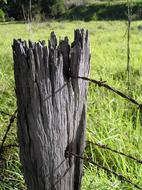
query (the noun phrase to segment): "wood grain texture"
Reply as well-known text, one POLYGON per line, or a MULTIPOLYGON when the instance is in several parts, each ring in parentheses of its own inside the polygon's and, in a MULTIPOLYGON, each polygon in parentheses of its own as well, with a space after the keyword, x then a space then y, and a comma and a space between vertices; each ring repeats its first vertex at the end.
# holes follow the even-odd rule
POLYGON ((18 112, 18 135, 20 147, 20 156, 23 167, 25 180, 29 190, 79 190, 81 186, 82 169, 83 165, 82 161, 76 158, 65 158, 65 150, 67 149, 77 154, 82 155, 84 150, 86 119, 87 82, 79 79, 71 79, 70 74, 74 76, 83 76, 88 77, 89 73, 90 50, 89 49, 88 31, 77 29, 75 33, 74 41, 70 47, 67 37, 58 44, 56 36, 53 31, 52 33, 47 48, 44 41, 35 43, 29 41, 28 46, 25 41, 19 40, 14 40, 13 45, 14 71, 15 77, 18 112))

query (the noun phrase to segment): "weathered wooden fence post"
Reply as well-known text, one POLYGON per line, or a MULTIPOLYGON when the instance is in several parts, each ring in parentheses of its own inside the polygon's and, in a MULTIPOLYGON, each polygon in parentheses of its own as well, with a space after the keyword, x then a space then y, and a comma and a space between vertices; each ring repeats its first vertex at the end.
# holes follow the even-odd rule
POLYGON ((70 158, 66 157, 67 150, 77 154, 82 155, 84 149, 86 120, 86 104, 87 82, 80 79, 74 79, 69 76, 84 76, 88 77, 89 71, 89 62, 90 54, 89 50, 88 31, 82 30, 75 30, 75 38, 70 48, 67 37, 57 45, 57 40, 54 32, 52 32, 48 47, 42 42, 35 43, 29 42, 29 45, 20 40, 14 40, 13 45, 14 68, 18 110, 18 133, 20 148, 20 156, 24 171, 24 175, 27 186, 29 190, 79 190, 81 186, 82 168, 83 163, 78 159, 70 156, 70 158))

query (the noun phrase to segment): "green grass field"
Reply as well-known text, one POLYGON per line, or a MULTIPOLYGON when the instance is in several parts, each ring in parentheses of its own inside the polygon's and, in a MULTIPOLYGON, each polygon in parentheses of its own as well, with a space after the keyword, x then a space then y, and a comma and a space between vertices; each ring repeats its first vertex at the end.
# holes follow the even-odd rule
MULTIPOLYGON (((128 92, 127 81, 127 37, 126 39, 127 26, 125 21, 106 21, 86 22, 80 21, 68 22, 64 21, 60 22, 49 21, 45 23, 20 24, 12 23, 0 23, 0 110, 11 113, 13 113, 16 108, 16 101, 14 87, 12 52, 11 46, 13 38, 32 39, 30 40, 36 41, 44 39, 47 41, 52 30, 61 38, 67 35, 72 43, 74 30, 78 27, 88 29, 90 34, 91 56, 91 78, 98 80, 106 80, 108 84, 131 96, 141 102, 142 102, 142 21, 132 23, 131 34, 131 62, 130 89, 128 92)), ((110 147, 117 150, 131 155, 139 159, 142 159, 142 126, 141 127, 142 116, 139 110, 136 106, 108 91, 90 84, 89 86, 88 99, 87 127, 90 131, 87 131, 87 139, 96 142, 108 145, 110 147)), ((94 161, 124 175, 142 187, 142 166, 124 157, 102 149, 88 145, 85 154, 93 157, 94 161)), ((82 186, 82 190, 134 190, 135 188, 128 184, 120 181, 112 175, 108 174, 102 170, 90 165, 84 164, 84 173, 82 186)), ((19 162, 18 151, 19 150, 13 149, 6 151, 4 156, 7 160, 6 165, 0 166, 0 175, 3 181, 0 181, 0 190, 21 190, 25 189, 22 174, 22 170, 19 162)), ((9 121, 9 118, 3 114, 0 114, 0 139, 2 139, 4 132, 9 121)), ((16 142, 16 123, 10 131, 6 144, 16 142)))

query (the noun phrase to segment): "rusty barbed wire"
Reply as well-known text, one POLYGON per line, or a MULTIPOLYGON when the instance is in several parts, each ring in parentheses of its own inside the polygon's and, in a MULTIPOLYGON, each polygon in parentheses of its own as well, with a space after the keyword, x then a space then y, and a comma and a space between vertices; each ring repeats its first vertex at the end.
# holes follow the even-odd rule
POLYGON ((130 155, 124 153, 120 151, 115 150, 111 148, 106 145, 98 143, 95 143, 91 141, 85 141, 88 143, 103 149, 105 149, 120 155, 124 156, 137 162, 138 163, 142 164, 142 160, 136 158, 130 155))
POLYGON ((4 111, 0 110, 0 114, 6 115, 7 116, 11 116, 9 117, 13 116, 11 114, 4 111))
POLYGON ((64 178, 68 173, 70 171, 71 167, 68 167, 65 171, 61 177, 59 177, 59 179, 54 183, 55 187, 60 181, 61 183, 62 179, 64 179, 64 178))
POLYGON ((93 83, 99 86, 99 87, 103 87, 111 91, 125 99, 126 99, 132 103, 136 105, 142 110, 142 104, 139 104, 136 100, 131 97, 127 95, 126 95, 120 91, 118 90, 117 90, 111 86, 107 84, 106 85, 106 81, 99 81, 94 79, 86 78, 88 77, 76 76, 71 76, 71 78, 76 79, 80 79, 88 81, 93 83))
POLYGON ((15 110, 15 113, 14 111, 13 116, 12 114, 9 120, 9 123, 7 127, 7 129, 4 136, 2 140, 2 142, 0 146, 0 158, 3 151, 4 144, 5 142, 9 131, 16 118, 17 112, 17 110, 15 110))
POLYGON ((17 144, 9 144, 4 146, 3 145, 3 150, 6 149, 8 149, 14 147, 19 148, 19 145, 17 144))
POLYGON ((142 190, 142 187, 141 187, 133 182, 133 181, 127 178, 121 174, 116 173, 115 171, 108 168, 99 164, 92 160, 92 158, 84 157, 79 155, 72 152, 68 152, 68 156, 71 157, 69 156, 74 156, 76 158, 80 159, 84 161, 86 161, 91 164, 103 170, 116 176, 120 181, 124 181, 128 183, 134 187, 140 190, 142 190))

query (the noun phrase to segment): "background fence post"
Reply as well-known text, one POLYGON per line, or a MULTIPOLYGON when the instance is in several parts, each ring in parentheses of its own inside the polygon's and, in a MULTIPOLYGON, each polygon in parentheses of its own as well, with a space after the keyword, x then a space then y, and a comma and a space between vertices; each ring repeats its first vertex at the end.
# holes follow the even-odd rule
POLYGON ((82 155, 85 144, 86 112, 86 104, 87 82, 83 80, 70 78, 70 76, 83 76, 88 77, 89 73, 90 49, 89 51, 88 31, 76 29, 75 34, 74 41, 70 47, 67 37, 57 45, 57 40, 54 32, 51 33, 51 37, 47 48, 44 41, 36 43, 29 42, 28 46, 25 41, 19 40, 14 40, 13 45, 14 69, 16 88, 18 111, 18 133, 20 149, 20 156, 23 167, 25 180, 29 190, 78 190, 81 186, 82 168, 83 164, 81 160, 69 155, 67 157, 66 153, 72 152, 79 155, 82 155))

